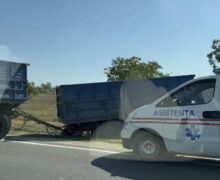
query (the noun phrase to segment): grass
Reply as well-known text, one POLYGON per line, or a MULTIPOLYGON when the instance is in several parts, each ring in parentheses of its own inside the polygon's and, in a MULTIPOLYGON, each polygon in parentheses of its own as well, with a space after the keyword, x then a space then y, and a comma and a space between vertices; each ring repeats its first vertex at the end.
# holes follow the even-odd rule
POLYGON ((24 111, 33 115, 41 118, 44 119, 49 122, 54 122, 58 121, 56 103, 56 96, 53 94, 40 94, 40 95, 32 97, 25 103, 22 106, 21 104, 21 109, 24 111))
MULTIPOLYGON (((56 100, 56 95, 54 94, 39 94, 41 95, 31 97, 28 101, 20 106, 20 109, 32 115, 37 117, 42 120, 53 124, 56 125, 62 126, 63 124, 59 122, 57 115, 56 100)), ((20 130, 15 130, 22 126, 24 122, 23 118, 19 117, 17 119, 13 120, 11 129, 10 134, 25 133, 36 133, 45 134, 46 130, 45 126, 36 123, 32 121, 30 121, 20 130)))

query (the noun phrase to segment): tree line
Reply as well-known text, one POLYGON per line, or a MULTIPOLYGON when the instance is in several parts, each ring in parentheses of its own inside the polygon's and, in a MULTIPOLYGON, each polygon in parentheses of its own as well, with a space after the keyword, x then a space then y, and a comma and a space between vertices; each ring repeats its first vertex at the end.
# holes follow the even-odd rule
POLYGON ((28 85, 28 92, 29 96, 36 96, 34 95, 44 94, 55 93, 55 86, 54 88, 50 82, 44 83, 43 83, 40 85, 36 85, 35 82, 29 82, 28 85))
MULTIPOLYGON (((148 61, 147 63, 143 62, 141 58, 134 56, 129 58, 119 57, 113 59, 110 67, 104 69, 104 73, 106 74, 108 83, 109 82, 119 81, 132 80, 145 79, 158 77, 162 77, 169 76, 169 74, 165 74, 161 72, 162 68, 162 67, 158 62, 154 61, 148 61)), ((55 87, 52 87, 52 85, 50 82, 44 83, 39 86, 37 86, 34 82, 30 82, 28 87, 29 95, 34 95, 50 93, 54 93, 55 91, 55 87)))
MULTIPOLYGON (((145 79, 158 77, 162 77, 169 76, 169 74, 165 74, 161 72, 162 67, 158 62, 154 61, 148 61, 147 63, 143 62, 141 58, 134 56, 129 58, 118 57, 112 60, 111 66, 107 68, 104 69, 104 73, 106 74, 108 83, 109 82, 119 81, 132 80, 145 79)), ((30 96, 33 96, 41 94, 55 93, 55 89, 50 82, 44 83, 38 86, 34 82, 30 82, 28 87, 28 91, 30 96)))

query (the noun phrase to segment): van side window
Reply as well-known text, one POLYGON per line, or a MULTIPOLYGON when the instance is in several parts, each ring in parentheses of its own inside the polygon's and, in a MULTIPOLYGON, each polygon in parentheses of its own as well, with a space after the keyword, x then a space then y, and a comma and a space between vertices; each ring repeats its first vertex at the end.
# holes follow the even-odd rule
POLYGON ((209 103, 212 99, 214 95, 216 80, 214 79, 210 79, 206 80, 203 80, 197 81, 187 85, 182 88, 171 94, 163 100, 156 106, 158 107, 166 107, 181 106, 198 105, 205 104, 209 103))

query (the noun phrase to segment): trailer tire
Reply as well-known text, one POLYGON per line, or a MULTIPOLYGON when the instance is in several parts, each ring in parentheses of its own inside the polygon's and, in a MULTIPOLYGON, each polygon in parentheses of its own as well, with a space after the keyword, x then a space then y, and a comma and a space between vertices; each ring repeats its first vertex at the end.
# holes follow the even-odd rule
POLYGON ((138 155, 142 160, 153 161, 157 160, 161 160, 165 157, 166 153, 166 149, 164 143, 161 138, 151 133, 145 132, 140 132, 134 137, 133 142, 133 149, 134 153, 138 155))
POLYGON ((4 138, 9 131, 11 126, 11 119, 10 119, 5 115, 0 115, 0 139, 4 138))

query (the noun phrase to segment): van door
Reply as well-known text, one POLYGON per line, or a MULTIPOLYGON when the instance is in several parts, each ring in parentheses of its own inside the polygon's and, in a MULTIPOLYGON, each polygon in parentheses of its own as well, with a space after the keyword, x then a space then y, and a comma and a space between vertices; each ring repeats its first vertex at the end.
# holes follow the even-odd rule
POLYGON ((219 155, 220 144, 219 143, 219 121, 217 121, 216 116, 220 110, 219 101, 216 99, 219 99, 219 92, 215 91, 216 79, 212 78, 213 79, 207 79, 195 81, 181 88, 173 93, 169 95, 156 105, 157 110, 162 112, 163 125, 164 131, 164 135, 165 143, 170 151, 178 152, 195 154, 214 155, 214 156, 219 155))

